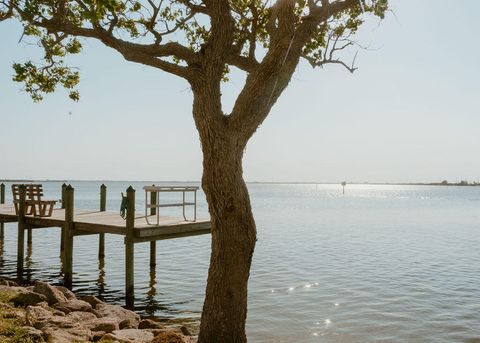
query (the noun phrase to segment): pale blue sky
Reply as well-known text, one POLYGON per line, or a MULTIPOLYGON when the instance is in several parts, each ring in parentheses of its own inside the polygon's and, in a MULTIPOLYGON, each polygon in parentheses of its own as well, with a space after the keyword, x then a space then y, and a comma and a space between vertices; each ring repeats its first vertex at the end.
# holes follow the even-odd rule
MULTIPOLYGON (((359 37, 361 43, 379 49, 360 52, 357 61, 359 69, 353 76, 336 65, 313 71, 307 64, 300 65, 289 87, 248 146, 244 162, 244 171, 247 181, 316 181, 337 182, 342 180, 379 182, 475 179, 480 178, 480 111, 478 106, 480 91, 480 47, 478 43, 480 2, 471 0, 453 2, 444 0, 390 0, 397 17, 390 15, 380 24, 371 21, 359 37)), ((41 104, 34 104, 27 94, 20 91, 22 85, 11 82, 11 63, 40 55, 38 48, 18 43, 21 33, 20 25, 12 21, 0 24, 0 102, 0 178, 152 180, 199 180, 201 176, 201 149, 191 114, 191 94, 186 82, 155 69, 125 61, 115 52, 93 41, 86 41, 83 55, 68 61, 81 69, 81 101, 75 104, 61 91, 49 96, 41 104)), ((226 110, 241 87, 241 79, 236 77, 223 91, 226 110)))

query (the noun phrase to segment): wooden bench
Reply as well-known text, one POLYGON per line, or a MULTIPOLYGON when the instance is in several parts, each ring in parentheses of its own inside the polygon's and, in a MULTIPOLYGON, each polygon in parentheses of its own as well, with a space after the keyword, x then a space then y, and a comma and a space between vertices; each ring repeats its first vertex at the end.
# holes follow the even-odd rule
MULTIPOLYGON (((26 190, 26 197, 25 201, 26 205, 26 215, 32 215, 38 217, 49 217, 52 215, 53 209, 57 201, 53 200, 43 200, 43 186, 40 184, 25 184, 26 190)), ((12 187, 13 200, 16 213, 18 214, 19 210, 20 194, 20 188, 21 184, 13 184, 12 187)))

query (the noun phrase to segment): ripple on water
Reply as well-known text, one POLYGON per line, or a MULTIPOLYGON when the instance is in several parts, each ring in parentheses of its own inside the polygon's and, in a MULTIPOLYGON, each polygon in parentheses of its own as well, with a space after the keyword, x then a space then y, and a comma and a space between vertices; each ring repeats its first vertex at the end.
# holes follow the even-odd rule
MULTIPOLYGON (((480 342, 480 236, 478 227, 479 209, 480 188, 350 185, 343 197, 340 185, 271 185, 251 184, 249 188, 256 219, 259 239, 254 257, 249 287, 249 308, 247 326, 249 342, 480 342)), ((197 237, 157 242, 157 268, 151 273, 148 262, 149 244, 138 244, 135 248, 135 279, 137 310, 172 320, 182 319, 196 326, 200 317, 209 262, 210 236, 197 237)), ((93 236, 75 237, 74 289, 81 294, 92 294, 114 303, 123 303, 124 286, 124 248, 122 238, 107 235, 107 258, 99 262, 97 258, 98 238, 93 236)), ((27 250, 24 277, 31 280, 40 279, 59 284, 62 280, 58 246, 60 229, 33 230, 33 246, 27 250)), ((15 276, 16 226, 7 223, 5 238, 0 244, 0 276, 15 276)), ((77 207, 94 209, 98 207, 98 182, 76 182, 75 186, 77 207)), ((117 210, 120 202, 118 194, 129 185, 119 182, 108 182, 109 210, 117 210)), ((46 195, 56 199, 60 183, 44 183, 46 195)), ((205 199, 200 195, 199 215, 207 215, 205 199)), ((134 187, 139 190, 145 183, 135 183, 134 187)), ((143 206, 139 197, 139 208, 143 206)))

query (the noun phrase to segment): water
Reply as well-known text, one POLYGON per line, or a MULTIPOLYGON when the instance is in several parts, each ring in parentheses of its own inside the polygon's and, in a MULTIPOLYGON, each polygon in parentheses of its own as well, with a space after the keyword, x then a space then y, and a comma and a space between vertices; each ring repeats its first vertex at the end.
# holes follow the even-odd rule
MULTIPOLYGON (((258 229, 258 239, 249 287, 249 307, 247 330, 250 342, 480 342, 480 187, 381 186, 377 185, 347 185, 346 194, 342 195, 340 185, 282 185, 250 184, 249 188, 258 229)), ((143 313, 187 321, 194 326, 198 325, 203 299, 209 260, 210 235, 157 242, 157 274, 149 272, 149 243, 135 245, 135 280, 138 311, 143 313)), ((99 263, 97 256, 98 237, 94 236, 75 237, 74 290, 81 293, 98 295, 111 302, 123 303, 124 285, 124 247, 121 237, 107 235, 106 259, 99 263)), ((26 277, 60 283, 59 229, 34 230, 32 248, 27 255, 26 277)), ((3 250, 0 255, 0 275, 15 276, 16 224, 7 224, 3 250)), ((97 209, 100 182, 74 182, 76 208, 97 209)), ((108 182, 108 210, 119 210, 120 193, 129 185, 121 182, 108 182)), ((60 183, 44 183, 47 196, 55 199, 59 197, 60 183)), ((137 190, 137 208, 142 208, 143 194, 141 187, 152 182, 132 183, 137 190)), ((207 215, 205 197, 200 194, 199 217, 207 215)), ((181 209, 169 209, 171 215, 181 209)))

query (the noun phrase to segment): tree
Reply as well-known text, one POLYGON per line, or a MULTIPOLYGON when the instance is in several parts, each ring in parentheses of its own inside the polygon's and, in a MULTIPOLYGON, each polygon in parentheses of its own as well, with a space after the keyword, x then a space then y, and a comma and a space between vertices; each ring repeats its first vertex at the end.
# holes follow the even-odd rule
POLYGON ((14 64, 14 80, 23 83, 35 102, 41 100, 44 94, 52 92, 60 85, 69 90, 71 99, 78 100, 80 95, 75 88, 79 81, 78 71, 69 67, 64 61, 67 55, 81 52, 83 38, 94 39, 119 52, 126 60, 150 66, 178 76, 189 82, 193 95, 193 116, 199 133, 203 155, 202 186, 206 195, 212 222, 212 251, 199 337, 199 342, 246 342, 245 323, 247 312, 247 287, 252 257, 256 241, 256 229, 247 189, 242 174, 242 157, 248 142, 287 86, 300 60, 305 58, 314 68, 330 64, 338 64, 353 72, 356 66, 340 59, 338 54, 354 46, 353 36, 364 20, 364 12, 382 19, 388 7, 387 0, 208 0, 0 0, 0 21, 12 18, 19 20, 24 26, 23 36, 36 40, 45 53, 41 65, 30 61, 14 64), (231 66, 246 73, 245 83, 230 114, 222 112, 221 83, 227 81, 231 66))

